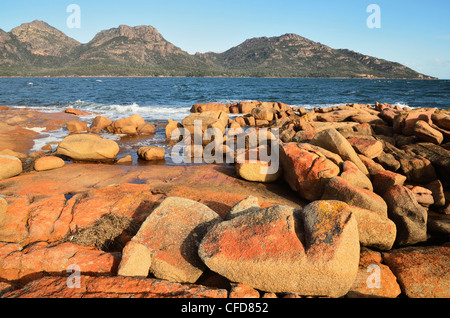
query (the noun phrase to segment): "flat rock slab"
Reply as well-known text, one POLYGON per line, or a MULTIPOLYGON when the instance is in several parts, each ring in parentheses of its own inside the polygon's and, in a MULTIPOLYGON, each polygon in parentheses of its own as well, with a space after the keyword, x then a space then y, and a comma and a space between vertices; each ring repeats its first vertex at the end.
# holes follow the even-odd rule
POLYGON ((183 197, 203 203, 224 217, 235 204, 251 195, 256 196, 263 207, 279 204, 287 205, 297 208, 304 207, 308 203, 300 199, 282 181, 272 184, 262 184, 245 181, 238 178, 233 168, 215 165, 189 166, 132 166, 97 164, 81 164, 68 164, 57 170, 24 173, 19 176, 5 180, 0 182, 0 194, 7 198, 28 195, 43 195, 48 196, 60 194, 71 195, 87 192, 97 189, 122 185, 127 183, 142 186, 152 193, 167 196, 183 197))
POLYGON ((5 196, 8 204, 7 210, 0 214, 0 241, 27 245, 39 241, 56 242, 64 238, 67 234, 76 232, 91 226, 104 215, 111 214, 128 218, 140 223, 148 216, 151 211, 162 199, 162 195, 154 195, 149 191, 148 186, 125 183, 120 185, 101 188, 79 193, 53 194, 46 195, 42 194, 34 194, 10 196, 5 196))
POLYGON ((33 147, 35 139, 43 137, 40 134, 25 127, 34 128, 40 128, 44 129, 44 133, 50 131, 59 129, 65 126, 68 121, 77 119, 77 116, 61 112, 48 113, 40 111, 36 109, 18 108, 9 108, 11 109, 1 111, 0 136, 0 149, 9 149, 23 153, 28 153, 33 147))
POLYGON ((209 288, 197 285, 185 285, 154 279, 145 278, 117 277, 100 277, 80 276, 77 288, 68 288, 68 277, 45 277, 27 284, 24 288, 4 294, 3 297, 8 298, 227 298, 228 294, 227 290, 221 289, 209 288))
MULTIPOLYGON (((234 169, 212 165, 196 166, 151 166, 145 167, 96 164, 67 164, 60 169, 41 172, 32 171, 0 182, 0 194, 3 198, 0 211, 0 241, 4 244, 0 248, 0 278, 4 280, 22 280, 47 270, 42 267, 47 255, 59 255, 57 246, 70 239, 72 235, 93 227, 104 215, 114 215, 141 224, 166 197, 176 196, 200 202, 224 218, 233 206, 250 195, 257 197, 263 208, 281 203, 299 208, 303 205, 293 193, 292 200, 283 196, 289 192, 288 186, 279 184, 263 185, 237 179, 234 169), (27 260, 27 270, 22 269, 24 256, 27 260)), ((90 269, 89 272, 99 272, 116 273, 119 261, 113 254, 94 248, 91 254, 108 256, 107 269, 90 269)), ((49 272, 64 272, 68 264, 52 261, 53 266, 48 268, 49 272)), ((75 249, 66 256, 71 257, 77 253, 75 249)), ((86 247, 72 244, 81 251, 86 247)), ((126 244, 130 239, 125 237, 122 243, 126 244)))
POLYGON ((64 275, 69 267, 75 265, 79 268, 81 272, 109 275, 116 272, 120 259, 120 253, 106 253, 93 247, 85 247, 69 243, 64 243, 55 245, 51 245, 45 242, 40 242, 25 248, 17 244, 0 243, 0 279, 10 281, 20 281, 24 283, 40 278, 47 275, 55 274, 64 275))

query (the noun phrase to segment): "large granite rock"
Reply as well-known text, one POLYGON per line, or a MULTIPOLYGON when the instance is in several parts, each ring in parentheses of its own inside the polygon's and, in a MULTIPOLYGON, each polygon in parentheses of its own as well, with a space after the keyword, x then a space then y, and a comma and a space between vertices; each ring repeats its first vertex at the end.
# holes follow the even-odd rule
MULTIPOLYGON (((152 213, 142 225, 139 231, 131 241, 144 246, 150 250, 151 258, 149 271, 156 277, 174 282, 194 283, 202 274, 206 268, 199 258, 197 253, 198 245, 208 229, 222 219, 216 213, 201 203, 181 198, 171 197, 164 200, 152 213)), ((132 250, 127 250, 124 252, 132 252, 132 250)), ((126 253, 124 257, 129 257, 126 253)))
POLYGON ((335 153, 339 155, 343 160, 347 160, 353 162, 366 176, 370 175, 366 167, 357 154, 350 143, 348 142, 346 138, 339 133, 336 129, 332 128, 318 132, 311 141, 312 144, 319 146, 335 153))
POLYGON ((227 221, 217 224, 208 232, 202 241, 199 250, 200 257, 209 268, 232 281, 242 283, 256 289, 268 292, 289 292, 303 295, 342 296, 346 294, 352 285, 358 271, 359 253, 359 244, 357 223, 346 203, 334 201, 315 201, 300 211, 286 206, 274 206, 256 212, 246 213, 227 221))
POLYGON ((22 166, 22 162, 18 158, 6 155, 0 155, 0 180, 2 180, 10 178, 19 175, 23 170, 22 166))
POLYGON ((387 211, 388 211, 386 203, 379 195, 371 191, 358 187, 352 185, 340 177, 334 177, 326 185, 322 196, 322 200, 339 200, 353 206, 358 207, 376 212, 382 216, 387 217, 387 211))
POLYGON ((89 134, 79 134, 66 137, 60 142, 56 151, 56 154, 66 156, 77 161, 84 161, 111 160, 115 159, 119 151, 119 147, 116 142, 108 139, 105 139, 97 135, 89 134))
POLYGON ((397 226, 397 236, 396 243, 400 245, 405 245, 419 243, 427 240, 427 210, 418 203, 414 193, 403 185, 396 185, 388 189, 385 193, 383 197, 387 204, 389 217, 397 226))
POLYGON ((297 192, 303 198, 310 201, 319 200, 323 193, 325 185, 330 178, 337 176, 340 172, 339 166, 329 159, 316 148, 315 149, 307 144, 302 144, 290 143, 280 147, 280 160, 284 173, 284 178, 293 190, 297 192))

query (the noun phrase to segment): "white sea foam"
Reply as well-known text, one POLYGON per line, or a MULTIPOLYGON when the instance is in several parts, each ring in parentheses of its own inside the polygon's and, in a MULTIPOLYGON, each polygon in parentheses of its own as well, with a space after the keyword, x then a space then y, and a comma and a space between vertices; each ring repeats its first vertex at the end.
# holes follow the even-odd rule
POLYGON ((42 132, 47 129, 44 127, 26 127, 24 128, 38 133, 42 133, 42 132))
POLYGON ((421 108, 419 107, 411 106, 406 103, 402 102, 397 102, 392 105, 397 106, 404 108, 404 107, 408 107, 412 109, 421 108))
POLYGON ((105 117, 112 119, 120 118, 136 114, 140 114, 146 121, 159 120, 165 120, 169 119, 176 120, 181 120, 186 117, 189 113, 191 107, 162 106, 157 105, 141 106, 137 103, 133 103, 129 105, 105 105, 98 107, 96 107, 91 111, 103 113, 105 117))
MULTIPOLYGON (((35 139, 34 141, 34 145, 30 152, 38 151, 42 150, 42 147, 50 143, 57 143, 61 141, 62 139, 68 135, 68 131, 64 128, 60 128, 60 129, 53 131, 46 132, 44 133, 40 132, 42 137, 43 138, 35 139)), ((55 144, 54 146, 52 146, 53 150, 55 150, 56 146, 55 144)))
MULTIPOLYGON (((159 105, 144 105, 142 106, 135 102, 128 104, 121 105, 119 104, 103 104, 92 102, 87 102, 79 100, 66 106, 92 113, 96 116, 99 114, 113 120, 130 116, 135 114, 139 114, 147 121, 172 119, 173 120, 181 120, 189 114, 191 106, 159 105)), ((94 116, 82 116, 82 118, 88 119, 94 116)))
MULTIPOLYGON (((52 147, 52 151, 55 151, 58 143, 63 139, 69 135, 69 133, 65 127, 57 130, 52 131, 44 132, 45 128, 40 128, 38 127, 33 129, 27 128, 28 129, 38 132, 41 134, 40 138, 34 140, 34 145, 30 152, 38 151, 42 150, 42 147, 48 144, 53 143, 52 147)), ((103 138, 108 139, 116 141, 119 141, 122 135, 111 134, 107 133, 99 134, 103 138)))
POLYGON ((137 113, 141 111, 140 107, 137 103, 133 103, 130 105, 103 105, 95 108, 96 111, 113 112, 121 114, 124 113, 137 113))
POLYGON ((170 120, 180 121, 190 114, 191 106, 163 105, 146 105, 142 106, 137 103, 123 104, 125 105, 115 104, 104 104, 79 100, 75 101, 76 102, 56 105, 40 106, 13 106, 13 107, 22 109, 27 108, 38 110, 38 111, 48 113, 61 112, 70 107, 76 109, 91 113, 91 115, 83 115, 77 116, 82 120, 90 122, 95 116, 102 115, 114 121, 118 119, 127 117, 135 114, 139 114, 148 122, 172 119, 170 120))

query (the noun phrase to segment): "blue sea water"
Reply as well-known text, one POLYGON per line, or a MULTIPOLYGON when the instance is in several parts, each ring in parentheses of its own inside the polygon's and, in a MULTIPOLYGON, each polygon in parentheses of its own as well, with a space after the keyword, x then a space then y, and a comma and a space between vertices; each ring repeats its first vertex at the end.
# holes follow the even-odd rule
MULTIPOLYGON (((208 102, 230 103, 249 100, 283 102, 292 106, 301 106, 306 108, 325 107, 350 103, 362 103, 373 104, 377 101, 412 107, 434 107, 444 109, 450 109, 450 80, 395 80, 363 79, 303 79, 281 78, 0 78, 0 105, 42 108, 49 111, 61 110, 70 107, 103 115, 113 120, 138 113, 148 122, 164 121, 170 119, 179 121, 188 115, 192 104, 208 102)), ((155 143, 161 142, 161 136, 157 136, 155 143)), ((40 142, 34 147, 38 150, 40 142)))
POLYGON ((376 101, 418 107, 450 108, 450 80, 427 81, 423 80, 315 79, 252 78, 0 78, 0 105, 57 108, 71 107, 91 111, 108 113, 113 115, 130 112, 139 112, 150 121, 184 116, 193 104, 205 102, 221 102, 228 103, 249 100, 272 101, 283 102, 290 105, 309 107, 324 107, 349 103, 365 103, 372 104, 376 101))

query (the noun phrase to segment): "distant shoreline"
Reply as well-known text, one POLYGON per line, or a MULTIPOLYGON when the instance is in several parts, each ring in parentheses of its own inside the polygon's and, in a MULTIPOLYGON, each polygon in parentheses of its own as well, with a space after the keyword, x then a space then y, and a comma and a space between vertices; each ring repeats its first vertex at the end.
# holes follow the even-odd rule
POLYGON ((43 21, 36 20, 30 23, 25 23, 2 35, 5 39, 2 51, 0 74, 7 77, 35 77, 148 77, 251 78, 296 78, 407 79, 438 79, 435 77, 420 73, 400 63, 367 55, 347 49, 335 49, 293 33, 287 33, 279 36, 251 38, 221 53, 208 52, 191 54, 169 42, 153 26, 145 25, 133 27, 124 25, 99 32, 93 39, 86 44, 80 43, 43 21), (14 34, 21 34, 20 38, 14 34))
POLYGON ((131 75, 123 76, 118 76, 100 75, 96 76, 90 75, 82 76, 0 76, 0 78, 219 78, 242 79, 335 79, 358 80, 417 80, 419 81, 450 80, 450 79, 430 78, 393 78, 375 77, 371 78, 363 77, 358 78, 354 77, 254 77, 248 76, 250 77, 241 76, 243 77, 229 76, 135 76, 131 75))

